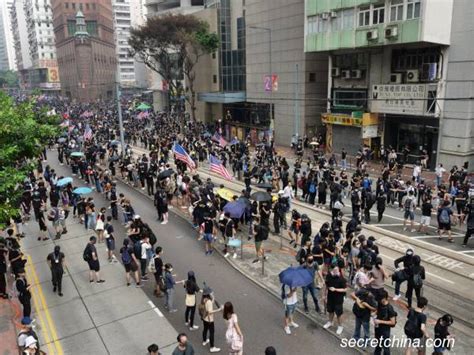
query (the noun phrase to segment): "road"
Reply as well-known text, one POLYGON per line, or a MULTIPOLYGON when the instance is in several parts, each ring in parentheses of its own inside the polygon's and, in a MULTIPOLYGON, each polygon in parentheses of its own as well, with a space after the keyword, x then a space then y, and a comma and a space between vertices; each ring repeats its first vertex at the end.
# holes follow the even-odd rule
MULTIPOLYGON (((125 184, 118 183, 118 191, 123 193, 130 199, 135 210, 150 226, 158 237, 158 244, 164 248, 163 261, 172 263, 178 280, 185 278, 189 270, 195 271, 199 285, 205 281, 214 291, 217 299, 221 304, 231 300, 238 315, 245 339, 245 348, 247 354, 261 354, 267 345, 271 345, 278 349, 278 354, 289 354, 293 353, 312 354, 316 346, 321 353, 340 352, 339 340, 304 317, 297 316, 296 320, 301 326, 290 336, 285 335, 283 328, 283 306, 281 302, 266 291, 258 287, 243 275, 231 268, 223 258, 217 255, 205 256, 202 243, 197 241, 195 232, 189 223, 171 212, 169 225, 162 225, 156 222, 156 214, 152 201, 125 184)), ((171 314, 167 313, 163 306, 164 301, 153 296, 151 281, 142 289, 150 300, 155 304, 177 330, 189 333, 190 341, 195 345, 198 354, 202 352, 201 331, 190 332, 184 324, 184 289, 177 287, 177 298, 178 312, 171 314)), ((225 323, 218 314, 216 324, 216 346, 225 349, 225 323)), ((57 161, 54 152, 50 151, 48 164, 55 169, 58 175, 71 176, 71 172, 67 166, 60 166, 57 161)), ((109 205, 101 194, 93 193, 96 208, 109 205)), ((117 247, 121 245, 125 232, 116 222, 117 238, 117 247)), ((75 185, 85 185, 75 178, 75 185)), ((356 353, 345 349, 344 353, 356 353)))

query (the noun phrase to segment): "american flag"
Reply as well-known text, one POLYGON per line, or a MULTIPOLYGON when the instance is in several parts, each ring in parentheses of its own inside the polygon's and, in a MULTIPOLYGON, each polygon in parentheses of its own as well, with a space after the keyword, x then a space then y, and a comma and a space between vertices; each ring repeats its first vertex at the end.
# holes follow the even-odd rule
POLYGON ((229 143, 227 142, 217 131, 212 138, 214 141, 218 142, 219 146, 224 147, 229 143))
POLYGON ((91 129, 89 124, 87 124, 85 128, 84 134, 83 137, 85 140, 90 140, 92 138, 93 134, 92 129, 91 129))
POLYGON ((233 178, 232 176, 224 166, 221 161, 212 155, 210 155, 210 171, 214 172, 218 174, 228 180, 232 180, 233 178))
POLYGON ((183 161, 190 169, 194 169, 196 168, 196 164, 195 163, 186 151, 182 146, 176 143, 175 143, 172 150, 177 160, 183 161))

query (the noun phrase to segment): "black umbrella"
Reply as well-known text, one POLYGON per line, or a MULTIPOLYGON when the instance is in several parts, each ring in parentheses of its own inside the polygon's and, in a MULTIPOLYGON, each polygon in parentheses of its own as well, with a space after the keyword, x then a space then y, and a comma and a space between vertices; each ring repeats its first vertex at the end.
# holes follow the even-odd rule
POLYGON ((265 189, 271 189, 274 187, 271 184, 267 183, 260 183, 255 185, 257 186, 257 187, 265 189))
POLYGON ((251 199, 256 201, 258 202, 271 201, 272 198, 271 195, 266 192, 260 191, 256 192, 255 192, 251 195, 251 199))
POLYGON ((160 173, 159 173, 157 178, 160 180, 166 179, 167 178, 173 175, 174 174, 174 170, 170 169, 163 171, 160 173))

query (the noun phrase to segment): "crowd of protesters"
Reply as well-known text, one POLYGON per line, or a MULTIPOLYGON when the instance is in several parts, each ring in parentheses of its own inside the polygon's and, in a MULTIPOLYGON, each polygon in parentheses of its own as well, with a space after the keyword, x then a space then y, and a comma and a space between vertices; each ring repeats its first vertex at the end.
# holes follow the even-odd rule
MULTIPOLYGON (((313 145, 312 156, 304 157, 304 141, 295 139, 294 146, 297 158, 291 167, 286 158, 277 155, 272 140, 265 140, 253 151, 248 141, 234 140, 226 145, 221 143, 218 126, 215 133, 203 124, 181 120, 177 115, 149 113, 137 120, 132 112, 125 112, 125 146, 121 147, 114 109, 91 105, 70 105, 62 100, 51 103, 63 116, 66 133, 50 146, 56 146, 59 163, 70 165, 72 173, 108 199, 110 206, 96 207, 93 199, 73 192, 75 188, 71 183, 59 188, 56 184, 62 177, 44 163, 45 155, 38 158, 37 167, 25 181, 20 215, 15 219, 6 241, 23 237, 21 223, 31 218, 31 208, 41 231, 38 240, 48 239, 46 220, 52 221, 56 239, 67 233, 66 220, 71 215, 95 233, 85 248, 83 256, 90 268, 90 282, 106 282, 100 276, 100 265, 95 243, 107 242, 108 262, 117 262, 114 233, 111 221, 120 219, 127 229, 127 236, 119 252, 125 271, 126 284, 130 287, 132 279, 138 288, 153 275, 156 297, 164 297, 168 312, 175 312, 175 286, 182 283, 186 289, 186 323, 191 331, 198 329, 193 319, 197 308, 203 323, 203 347, 210 343, 210 352, 221 351, 214 345, 214 314, 222 311, 229 326, 227 342, 231 354, 242 353, 243 337, 232 306, 228 301, 222 308, 215 300, 211 288, 204 286, 200 305, 196 299, 200 289, 192 270, 186 280, 176 280, 172 265, 161 260, 162 251, 152 230, 140 217, 124 194, 117 192, 116 177, 154 197, 158 220, 163 224, 168 223, 168 214, 174 200, 176 206, 190 211, 199 240, 204 239, 204 252, 211 257, 219 237, 222 241, 224 257, 238 257, 237 234, 245 232, 249 240, 254 238, 256 253, 254 264, 266 259, 262 245, 272 231, 277 235, 287 229, 291 247, 297 248, 296 261, 314 274, 314 282, 302 288, 305 313, 310 313, 307 296, 311 295, 317 313, 327 312, 328 320, 324 328, 337 324, 336 333, 342 334, 345 296, 350 286, 354 291, 349 295, 355 301, 353 311, 356 320, 354 338, 370 337, 370 324, 374 326, 376 338, 388 338, 397 318, 384 286, 387 279, 392 278, 395 283, 394 301, 400 299, 400 286, 406 282, 407 305, 410 309, 407 323, 416 323, 417 329, 405 330, 406 335, 413 338, 425 338, 429 335, 423 313, 428 301, 421 295, 425 274, 420 257, 411 250, 394 262, 396 270, 391 276, 385 269, 374 238, 361 234, 361 223, 371 223, 370 209, 376 205, 379 223, 387 205, 398 206, 413 231, 416 207, 420 205, 422 213, 419 230, 426 231, 432 212, 436 212, 440 237, 446 231, 451 242, 451 223, 467 223, 466 244, 474 229, 474 204, 469 199, 468 177, 464 169, 453 168, 445 182, 443 166, 438 166, 436 186, 426 183, 417 172, 410 181, 403 181, 398 173, 396 157, 387 153, 386 164, 375 182, 367 173, 365 161, 372 156, 363 149, 358 156, 357 169, 349 176, 343 151, 340 171, 334 154, 328 159, 320 148, 321 140, 313 145), (204 180, 182 160, 174 159, 173 145, 177 143, 185 148, 197 167, 214 155, 246 185, 239 195, 225 196, 219 193, 226 185, 215 186, 211 179, 204 180), (297 197, 308 204, 331 210, 333 216, 314 234, 310 218, 296 209, 293 202, 297 197), (252 201, 252 189, 255 184, 274 196, 271 200, 252 201), (239 218, 224 211, 226 204, 239 201, 246 207, 239 218), (344 229, 342 217, 345 197, 350 198, 352 208, 351 219, 344 229), (133 146, 144 146, 150 153, 133 156, 133 146), (413 291, 416 297, 416 307, 411 308, 413 291), (111 216, 106 216, 106 207, 110 207, 111 216), (89 137, 84 132, 89 129, 93 132, 89 137)), ((17 280, 24 280, 25 294, 29 286, 24 277, 24 263, 17 244, 10 242, 4 244, 5 265, 9 263, 17 280), (18 259, 23 265, 16 267, 18 259)), ((285 308, 285 333, 299 326, 292 319, 297 303, 297 288, 283 293, 285 308)), ((178 336, 178 354, 191 347, 184 333, 178 336)), ((25 325, 30 323, 27 296, 18 296, 24 308, 25 325)), ((55 250, 50 261, 62 264, 66 256, 55 250)), ((54 285, 62 296, 57 273, 53 278, 54 285)), ((446 329, 453 322, 446 319, 437 321, 446 329)), ((389 348, 379 347, 374 353, 389 354, 389 348)), ((435 330, 435 336, 449 337, 449 332, 435 330)))

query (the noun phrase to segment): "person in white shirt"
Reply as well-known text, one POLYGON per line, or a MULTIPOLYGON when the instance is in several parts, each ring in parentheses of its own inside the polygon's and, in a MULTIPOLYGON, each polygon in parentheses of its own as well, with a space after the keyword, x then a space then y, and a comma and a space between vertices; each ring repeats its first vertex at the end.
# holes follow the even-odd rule
POLYGON ((413 175, 412 173, 413 181, 415 181, 417 183, 419 183, 421 179, 421 167, 417 161, 413 169, 413 175))
POLYGON ((439 163, 435 170, 436 178, 436 186, 438 187, 441 185, 442 181, 443 175, 446 171, 446 170, 443 166, 443 164, 439 163))
POLYGON ((147 281, 148 277, 146 276, 147 270, 146 270, 148 258, 148 251, 152 248, 148 237, 143 238, 140 243, 141 245, 141 255, 140 262, 142 278, 143 281, 147 281))
POLYGON ((293 319, 293 315, 296 309, 296 305, 298 300, 297 295, 297 289, 296 287, 294 288, 290 288, 290 290, 288 294, 286 294, 286 298, 284 299, 285 307, 285 325, 284 329, 286 333, 286 334, 290 335, 291 331, 290 327, 292 327, 297 328, 299 325, 295 323, 293 319))

